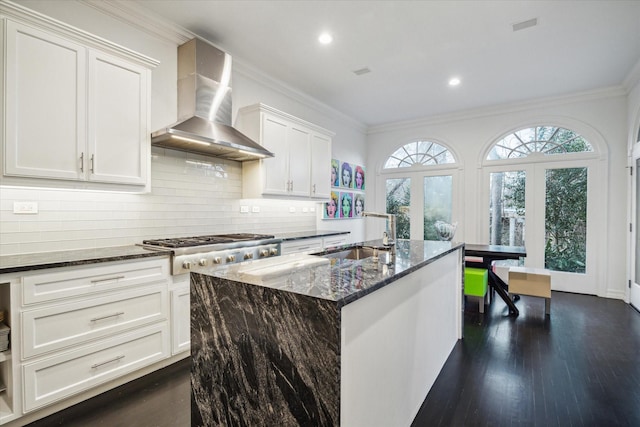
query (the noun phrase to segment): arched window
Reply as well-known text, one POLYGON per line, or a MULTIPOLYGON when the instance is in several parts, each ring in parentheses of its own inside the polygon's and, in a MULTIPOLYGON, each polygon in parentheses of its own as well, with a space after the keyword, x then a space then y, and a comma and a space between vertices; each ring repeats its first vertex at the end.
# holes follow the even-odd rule
POLYGON ((427 165, 448 164, 455 163, 455 159, 448 149, 437 143, 429 141, 415 141, 407 144, 396 150, 386 161, 384 167, 385 169, 392 168, 397 168, 410 167, 414 165, 427 165))
POLYGON ((526 157, 535 153, 546 155, 550 155, 583 152, 594 152, 593 148, 589 142, 585 140, 582 136, 570 130, 555 126, 538 126, 521 129, 508 135, 494 144, 487 157, 487 160, 509 159, 526 157))

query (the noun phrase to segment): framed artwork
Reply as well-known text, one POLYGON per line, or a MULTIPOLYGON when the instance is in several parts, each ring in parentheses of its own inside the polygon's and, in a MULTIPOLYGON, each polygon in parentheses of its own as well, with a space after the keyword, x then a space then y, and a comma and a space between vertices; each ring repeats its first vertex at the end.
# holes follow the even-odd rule
POLYGON ((356 193, 354 193, 353 208, 353 217, 356 218, 361 218, 363 213, 365 209, 365 198, 364 194, 356 193))
POLYGON ((338 219, 361 218, 365 208, 365 167, 347 162, 343 162, 337 159, 331 159, 331 187, 337 189, 353 189, 350 192, 334 190, 331 193, 329 202, 323 203, 322 219, 338 219))
POLYGON ((357 165, 354 169, 354 180, 353 178, 354 184, 354 189, 364 191, 365 189, 365 174, 364 167, 362 166, 357 165))
POLYGON ((340 186, 343 188, 353 188, 353 167, 348 162, 342 162, 340 170, 340 186))
POLYGON ((338 205, 339 207, 339 193, 332 191, 330 197, 330 202, 324 203, 323 216, 324 219, 335 219, 339 218, 338 205))
POLYGON ((331 159, 331 186, 334 187, 339 187, 340 185, 340 170, 339 161, 335 159, 331 159))
POLYGON ((353 193, 349 192, 340 192, 340 203, 339 208, 340 214, 340 218, 353 218, 353 193))

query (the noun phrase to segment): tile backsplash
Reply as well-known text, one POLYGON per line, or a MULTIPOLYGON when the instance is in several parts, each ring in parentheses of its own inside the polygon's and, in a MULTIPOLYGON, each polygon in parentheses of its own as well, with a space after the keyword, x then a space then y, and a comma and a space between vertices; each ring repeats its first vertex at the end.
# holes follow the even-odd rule
POLYGON ((0 187, 0 255, 5 255, 126 245, 138 243, 147 238, 173 237, 203 234, 237 232, 276 233, 316 229, 316 214, 321 207, 320 203, 310 201, 255 199, 242 199, 242 163, 155 148, 152 152, 151 171, 151 193, 140 194, 100 191, 15 187, 0 187), (38 202, 38 214, 13 214, 14 202, 38 202), (240 213, 240 206, 247 206, 250 213, 240 213))

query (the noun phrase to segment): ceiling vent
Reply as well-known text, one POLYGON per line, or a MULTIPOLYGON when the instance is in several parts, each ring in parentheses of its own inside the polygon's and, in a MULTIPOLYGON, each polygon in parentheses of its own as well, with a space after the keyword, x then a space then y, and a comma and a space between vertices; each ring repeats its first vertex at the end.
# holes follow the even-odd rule
POLYGON ((514 32, 526 29, 532 27, 536 26, 538 22, 536 17, 528 20, 513 24, 512 27, 514 32))
POLYGON ((369 73, 372 71, 367 67, 362 68, 357 70, 354 70, 353 73, 358 76, 369 73))

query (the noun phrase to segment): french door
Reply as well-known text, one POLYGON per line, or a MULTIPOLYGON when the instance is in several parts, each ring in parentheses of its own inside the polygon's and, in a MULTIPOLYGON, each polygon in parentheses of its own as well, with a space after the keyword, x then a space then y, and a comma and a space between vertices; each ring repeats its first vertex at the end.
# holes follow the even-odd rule
POLYGON ((631 268, 632 272, 631 277, 630 302, 636 309, 640 310, 640 233, 638 229, 640 225, 640 143, 636 143, 634 148, 633 155, 634 166, 633 171, 632 212, 633 224, 632 228, 633 232, 631 253, 632 257, 631 268))
MULTIPOLYGON (((385 191, 385 212, 396 214, 397 222, 397 237, 401 239, 424 240, 438 240, 438 234, 435 227, 436 222, 441 221, 452 224, 456 222, 457 203, 454 196, 457 183, 456 172, 448 170, 413 171, 389 173, 384 175, 385 191)), ((454 236, 454 240, 461 239, 458 233, 454 236)))
POLYGON ((486 214, 482 228, 483 240, 491 244, 525 246, 527 253, 525 266, 550 269, 552 277, 552 289, 570 292, 597 295, 601 293, 598 284, 598 252, 601 245, 596 244, 602 237, 598 225, 603 223, 596 204, 599 187, 595 163, 587 161, 558 161, 541 163, 504 165, 485 167, 485 188, 490 189, 482 204, 486 214))

